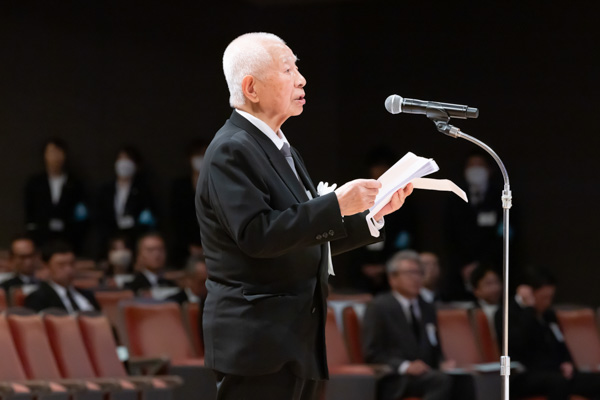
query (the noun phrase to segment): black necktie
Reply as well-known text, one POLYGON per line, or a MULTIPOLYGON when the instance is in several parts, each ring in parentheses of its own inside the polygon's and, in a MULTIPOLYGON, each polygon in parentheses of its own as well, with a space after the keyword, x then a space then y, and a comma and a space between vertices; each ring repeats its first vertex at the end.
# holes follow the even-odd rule
POLYGON ((420 330, 419 321, 414 311, 414 307, 413 303, 411 303, 409 308, 411 317, 412 329, 414 334, 417 341, 418 343, 420 340, 420 330))
POLYGON ((71 304, 72 310, 76 312, 76 311, 80 311, 80 309, 77 303, 70 290, 68 288, 66 293, 69 300, 71 304))

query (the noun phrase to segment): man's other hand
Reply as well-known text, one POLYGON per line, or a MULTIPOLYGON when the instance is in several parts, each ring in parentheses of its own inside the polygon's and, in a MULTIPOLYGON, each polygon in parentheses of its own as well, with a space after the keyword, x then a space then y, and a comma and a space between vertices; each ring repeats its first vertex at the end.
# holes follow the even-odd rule
POLYGON ((350 216, 365 211, 374 205, 375 199, 382 185, 379 181, 370 179, 358 179, 346 183, 335 191, 342 216, 350 216))
POLYGON ((409 196, 413 191, 413 184, 409 182, 405 187, 400 189, 393 194, 390 200, 374 217, 374 221, 380 221, 384 216, 392 213, 396 211, 402 207, 407 196, 409 196))
POLYGON ((421 375, 430 370, 430 367, 424 362, 420 360, 411 361, 406 371, 406 374, 411 375, 417 376, 421 375))

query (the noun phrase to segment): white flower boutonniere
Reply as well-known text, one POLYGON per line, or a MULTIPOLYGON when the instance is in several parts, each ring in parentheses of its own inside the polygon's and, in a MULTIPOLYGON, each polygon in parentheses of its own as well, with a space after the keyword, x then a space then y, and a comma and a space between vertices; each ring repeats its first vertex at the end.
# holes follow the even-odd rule
POLYGON ((332 192, 337 188, 337 184, 333 184, 330 186, 328 182, 322 182, 321 180, 317 186, 317 192, 319 196, 322 196, 332 192))

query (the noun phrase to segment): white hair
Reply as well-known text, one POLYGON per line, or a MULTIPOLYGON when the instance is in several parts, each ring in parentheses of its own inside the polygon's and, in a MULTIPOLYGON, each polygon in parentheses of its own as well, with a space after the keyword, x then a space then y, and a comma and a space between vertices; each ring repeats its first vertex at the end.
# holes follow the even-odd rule
POLYGON ((267 43, 277 43, 285 45, 284 41, 274 34, 262 32, 255 32, 242 35, 232 41, 225 50, 223 57, 223 68, 230 95, 230 104, 233 108, 241 106, 245 104, 245 97, 242 90, 242 81, 245 76, 250 75, 259 77, 264 68, 272 61, 272 57, 266 46, 267 43))

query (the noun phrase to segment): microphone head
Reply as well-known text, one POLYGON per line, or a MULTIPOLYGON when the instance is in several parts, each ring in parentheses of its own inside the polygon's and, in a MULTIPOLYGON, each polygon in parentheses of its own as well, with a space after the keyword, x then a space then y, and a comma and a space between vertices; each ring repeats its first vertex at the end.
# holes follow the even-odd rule
POLYGON ((401 96, 395 95, 390 95, 385 101, 385 106, 386 110, 392 114, 397 114, 402 112, 402 103, 403 99, 401 96))

